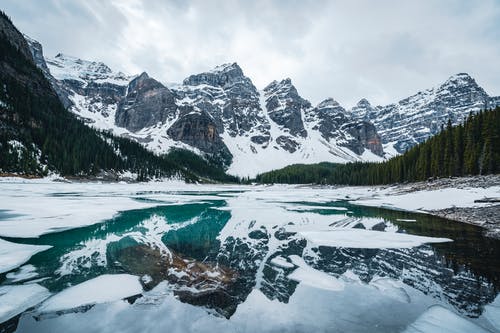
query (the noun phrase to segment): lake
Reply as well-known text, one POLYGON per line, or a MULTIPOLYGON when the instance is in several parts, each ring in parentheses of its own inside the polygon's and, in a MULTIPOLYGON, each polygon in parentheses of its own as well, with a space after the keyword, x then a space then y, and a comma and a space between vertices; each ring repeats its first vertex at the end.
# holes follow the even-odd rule
POLYGON ((3 324, 3 330, 22 332, 178 332, 256 332, 412 332, 432 324, 432 320, 448 318, 449 325, 467 325, 495 332, 499 330, 500 241, 484 237, 481 228, 423 214, 356 205, 370 190, 366 188, 321 188, 278 186, 242 186, 162 184, 96 184, 34 183, 14 182, 0 184, 0 237, 5 242, 44 247, 14 268, 0 275, 0 290, 19 290, 13 287, 38 285, 53 296, 44 302, 39 301, 20 315, 3 324), (112 290, 123 290, 123 294, 112 294, 112 290))

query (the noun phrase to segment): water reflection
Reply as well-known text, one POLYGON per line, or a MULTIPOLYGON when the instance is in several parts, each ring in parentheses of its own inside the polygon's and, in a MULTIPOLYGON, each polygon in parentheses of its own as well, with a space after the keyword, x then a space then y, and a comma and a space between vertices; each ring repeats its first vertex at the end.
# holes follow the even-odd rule
MULTIPOLYGON (((36 255, 28 262, 37 268, 38 278, 49 278, 38 282, 54 292, 105 273, 125 272, 140 276, 144 287, 147 291, 165 280, 172 286, 172 291, 181 301, 209 308, 228 319, 256 287, 269 299, 287 303, 295 292, 299 283, 287 277, 297 268, 288 259, 294 255, 303 257, 310 267, 347 281, 353 277, 366 284, 380 285, 387 278, 397 280, 427 295, 448 304, 464 315, 477 318, 481 313, 484 305, 493 301, 500 287, 500 241, 483 237, 481 228, 426 215, 357 206, 341 201, 320 204, 311 202, 275 203, 277 212, 262 216, 258 211, 250 211, 248 218, 242 219, 227 201, 237 192, 220 193, 208 192, 212 196, 220 196, 219 200, 165 206, 125 212, 106 223, 42 236, 38 239, 9 239, 15 242, 53 245, 52 249, 36 255), (356 249, 319 246, 313 248, 294 230, 308 224, 314 225, 319 220, 326 221, 329 228, 354 228, 437 237, 450 238, 454 242, 426 245, 404 249, 356 249), (277 257, 290 265, 275 265, 277 257), (277 217, 286 210, 286 217, 277 217)), ((2 282, 9 283, 4 274, 2 282)))

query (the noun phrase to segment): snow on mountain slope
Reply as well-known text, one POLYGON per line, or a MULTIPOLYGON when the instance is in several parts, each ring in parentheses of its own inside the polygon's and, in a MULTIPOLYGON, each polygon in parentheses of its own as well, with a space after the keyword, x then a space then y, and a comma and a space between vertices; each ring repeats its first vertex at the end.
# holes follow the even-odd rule
POLYGON ((156 153, 165 153, 174 147, 188 149, 198 154, 214 157, 233 174, 246 177, 295 163, 315 163, 325 161, 342 163, 354 161, 380 161, 403 152, 410 147, 439 132, 441 125, 451 119, 454 124, 460 122, 472 111, 500 104, 500 97, 491 98, 469 75, 463 73, 452 76, 442 85, 416 94, 395 104, 374 107, 365 98, 348 111, 331 97, 315 106, 300 96, 290 79, 272 82, 260 92, 236 63, 223 64, 209 71, 189 76, 182 83, 166 86, 145 73, 135 76, 113 71, 103 63, 84 60, 61 54, 44 60, 41 47, 36 41, 29 40, 35 62, 46 72, 61 98, 70 101, 70 109, 90 126, 134 139, 156 153))
POLYGON ((108 66, 101 62, 96 62, 84 60, 60 53, 53 58, 44 58, 52 75, 59 80, 71 80, 78 81, 85 85, 93 83, 108 83, 120 86, 126 86, 130 80, 132 78, 121 72, 113 72, 108 66))
POLYGON ((350 111, 355 117, 373 122, 377 129, 387 150, 393 150, 400 153, 436 134, 441 130, 441 126, 446 124, 449 118, 453 125, 463 122, 470 112, 476 112, 482 109, 493 107, 500 104, 500 99, 490 97, 476 82, 471 76, 465 73, 460 73, 452 76, 442 84, 433 88, 419 92, 394 104, 372 107, 369 102, 363 99, 350 111))
MULTIPOLYGON (((103 63, 88 61, 61 54, 49 59, 44 63, 40 46, 37 59, 38 67, 46 67, 71 103, 70 109, 90 126, 134 139, 156 153, 165 153, 174 147, 188 149, 200 154, 215 156, 228 168, 228 172, 236 175, 253 177, 258 173, 296 163, 315 163, 325 161, 344 163, 350 161, 373 160, 380 161, 381 149, 377 150, 363 144, 358 144, 358 133, 340 123, 318 132, 317 122, 328 121, 326 114, 307 119, 306 114, 312 108, 311 103, 301 97, 289 79, 273 82, 262 91, 257 89, 236 63, 224 64, 206 72, 189 76, 181 84, 166 86, 144 73, 135 77, 113 71, 103 63)), ((347 122, 355 123, 351 116, 347 122)))

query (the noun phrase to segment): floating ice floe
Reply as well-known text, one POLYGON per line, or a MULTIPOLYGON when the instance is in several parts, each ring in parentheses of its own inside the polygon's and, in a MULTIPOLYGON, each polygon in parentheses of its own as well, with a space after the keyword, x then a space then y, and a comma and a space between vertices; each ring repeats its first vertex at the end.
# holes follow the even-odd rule
POLYGON ((0 287, 0 323, 8 320, 13 317, 38 304, 51 295, 50 292, 45 288, 37 284, 29 284, 27 285, 9 285, 0 287))
MULTIPOLYGON (((35 254, 46 250, 52 247, 51 246, 41 245, 31 245, 14 243, 10 242, 0 239, 0 273, 8 272, 9 271, 20 266, 29 260, 35 254)), ((4 223, 3 221, 0 225, 4 223)))
POLYGON ((426 311, 413 323, 408 326, 404 333, 423 333, 421 332, 430 333, 491 333, 491 332, 465 319, 445 308, 439 305, 433 305, 426 311))
POLYGON ((334 291, 339 291, 344 289, 344 282, 340 280, 335 277, 328 274, 315 269, 311 267, 300 257, 296 255, 289 256, 289 258, 298 268, 291 273, 287 277, 290 279, 304 284, 315 288, 324 289, 334 291))
POLYGON ((102 275, 69 288, 55 295, 42 304, 38 311, 44 313, 58 311, 77 308, 83 306, 99 303, 113 302, 121 299, 140 294, 143 290, 139 281, 139 277, 127 274, 118 274, 114 275, 102 275))
POLYGON ((36 271, 36 267, 32 265, 25 265, 21 267, 17 270, 17 271, 9 273, 5 276, 11 281, 8 282, 18 282, 27 280, 38 276, 38 274, 36 271))
POLYGON ((452 239, 420 236, 391 232, 385 232, 357 229, 340 229, 336 230, 314 231, 303 231, 298 233, 314 245, 319 246, 336 247, 353 248, 376 249, 385 248, 409 248, 419 246, 428 243, 439 243, 452 241, 452 239))

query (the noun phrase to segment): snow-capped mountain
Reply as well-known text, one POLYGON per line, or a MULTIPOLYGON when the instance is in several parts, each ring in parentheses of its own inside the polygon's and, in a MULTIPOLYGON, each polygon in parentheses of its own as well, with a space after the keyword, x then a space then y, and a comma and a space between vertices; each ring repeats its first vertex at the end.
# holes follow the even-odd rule
POLYGON ((60 54, 53 58, 44 58, 40 43, 27 38, 35 61, 49 79, 63 102, 79 117, 91 126, 136 140, 154 152, 165 153, 174 147, 188 149, 217 161, 226 167, 229 173, 241 176, 250 176, 296 163, 316 163, 325 161, 343 163, 353 161, 379 161, 399 153, 437 133, 450 118, 454 124, 462 121, 469 113, 500 104, 500 97, 491 98, 468 74, 456 74, 438 87, 420 92, 397 103, 384 106, 372 106, 365 98, 348 111, 331 97, 314 106, 300 95, 290 79, 272 82, 260 92, 236 63, 220 65, 209 71, 189 76, 180 84, 166 86, 145 73, 135 76, 115 72, 103 63, 88 61, 60 54))
POLYGON ((113 132, 136 140, 157 153, 164 153, 175 147, 188 149, 208 156, 225 165, 229 173, 242 176, 254 176, 258 173, 296 163, 314 163, 325 161, 344 163, 349 161, 382 160, 383 153, 379 138, 371 123, 353 118, 346 110, 337 123, 326 125, 331 117, 328 108, 312 106, 310 102, 300 96, 290 79, 272 82, 263 91, 259 91, 236 63, 222 65, 206 72, 189 76, 180 84, 169 88, 146 73, 135 76, 129 76, 112 70, 103 63, 88 61, 61 54, 53 58, 43 58, 41 44, 29 39, 33 55, 38 65, 61 91, 61 98, 69 100, 70 110, 91 126, 113 132))
POLYGON ((426 140, 440 131, 442 126, 450 119, 453 125, 459 124, 472 112, 476 112, 482 109, 494 107, 500 104, 500 97, 490 97, 476 82, 472 77, 465 73, 460 73, 452 76, 442 84, 434 88, 419 92, 394 104, 373 107, 366 99, 362 99, 351 111, 356 118, 371 121, 376 127, 387 151, 393 151, 397 153, 402 153, 411 147, 426 140))

